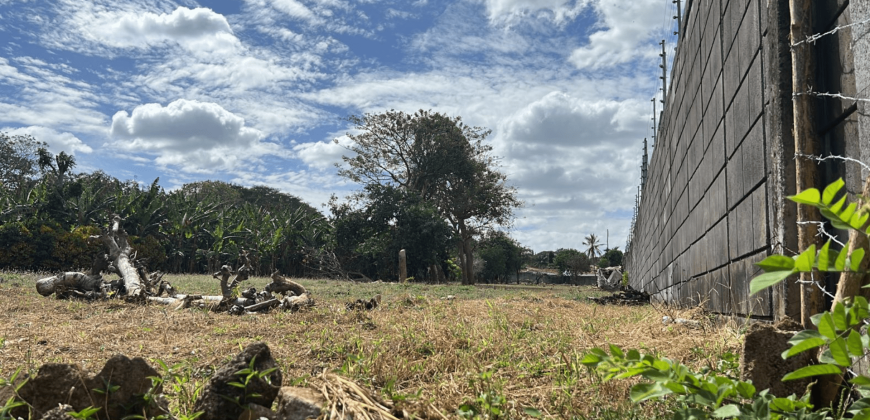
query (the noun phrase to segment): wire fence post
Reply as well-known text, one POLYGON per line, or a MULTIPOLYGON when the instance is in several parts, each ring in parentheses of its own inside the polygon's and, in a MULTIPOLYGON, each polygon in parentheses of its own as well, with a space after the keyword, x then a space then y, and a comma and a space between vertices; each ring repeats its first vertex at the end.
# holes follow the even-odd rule
POLYGON ((662 69, 662 77, 661 75, 662 83, 662 99, 661 101, 663 105, 663 110, 665 106, 666 97, 667 71, 667 60, 665 46, 665 40, 663 39, 660 44, 662 47, 662 53, 659 55, 662 59, 662 63, 660 66, 662 69))

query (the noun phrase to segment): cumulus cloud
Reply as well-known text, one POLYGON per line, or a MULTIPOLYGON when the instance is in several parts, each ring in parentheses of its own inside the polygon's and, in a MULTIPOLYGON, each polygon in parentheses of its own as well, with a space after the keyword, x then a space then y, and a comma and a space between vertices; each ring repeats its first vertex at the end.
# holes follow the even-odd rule
POLYGON ((255 159, 263 155, 281 153, 280 147, 273 143, 264 142, 264 134, 259 130, 246 126, 244 119, 226 110, 218 104, 180 99, 165 106, 153 103, 136 107, 130 115, 125 111, 119 111, 113 116, 110 135, 117 140, 114 144, 123 150, 149 153, 157 155, 156 162, 161 165, 183 166, 187 170, 205 172, 229 169, 243 161, 255 159))
POLYGON ((640 113, 636 103, 607 100, 590 101, 572 97, 562 92, 551 92, 539 100, 532 102, 518 112, 507 124, 505 136, 515 142, 527 145, 532 144, 543 144, 559 146, 581 146, 586 147, 603 144, 609 147, 624 145, 627 140, 636 140, 630 136, 638 134, 637 128, 645 119, 640 113))
POLYGON ((125 48, 131 47, 142 48, 166 42, 174 42, 192 50, 215 51, 239 47, 239 41, 234 35, 225 17, 207 8, 190 9, 185 7, 180 7, 171 13, 158 14, 149 12, 141 13, 129 13, 108 12, 95 15, 87 31, 95 39, 109 46, 125 48))
POLYGON ((345 146, 350 142, 348 136, 340 136, 337 143, 333 141, 327 141, 303 143, 294 146, 293 149, 296 153, 298 158, 310 167, 322 170, 334 167, 335 163, 342 163, 342 156, 352 154, 345 146))
MULTIPOLYGON (((650 41, 653 34, 662 31, 663 16, 668 13, 662 2, 655 0, 639 0, 627 2, 618 2, 610 0, 597 0, 594 7, 599 19, 598 26, 604 28, 590 35, 588 44, 573 51, 569 59, 577 68, 604 68, 628 62, 633 59, 642 56, 656 56, 656 50, 651 48, 639 48, 640 45, 650 41)), ((670 16, 665 16, 665 22, 669 21, 670 16)))
POLYGON ((4 132, 10 135, 29 135, 40 141, 47 143, 49 152, 50 151, 56 155, 62 151, 75 156, 76 152, 88 154, 93 152, 93 149, 73 134, 68 132, 59 132, 51 128, 40 126, 27 126, 29 127, 9 128, 2 128, 0 131, 4 132))

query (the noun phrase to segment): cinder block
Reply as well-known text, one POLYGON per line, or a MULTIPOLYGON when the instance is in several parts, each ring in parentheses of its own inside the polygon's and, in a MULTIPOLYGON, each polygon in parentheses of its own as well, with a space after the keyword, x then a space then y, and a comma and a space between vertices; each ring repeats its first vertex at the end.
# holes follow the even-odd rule
POLYGON ((726 216, 729 234, 728 239, 729 258, 733 261, 739 254, 739 221, 736 212, 731 212, 726 216))
POLYGON ((752 194, 753 210, 753 249, 756 250, 767 248, 768 244, 767 213, 767 204, 766 183, 762 183, 752 194))
POLYGON ((759 184, 763 179, 765 175, 764 170, 766 159, 764 152, 763 135, 763 128, 760 120, 758 120, 749 133, 740 148, 743 159, 744 183, 744 191, 748 190, 759 184))
POLYGON ((760 58, 756 58, 752 63, 747 76, 745 84, 748 91, 749 120, 754 122, 761 116, 763 109, 764 93, 762 83, 762 61, 760 58))
POLYGON ((737 146, 739 139, 737 136, 738 126, 736 112, 737 112, 736 107, 732 104, 731 108, 728 108, 725 114, 725 119, 723 127, 724 129, 723 135, 725 155, 730 158, 737 146))
POLYGON ((727 202, 727 208, 732 209, 743 197, 743 165, 742 154, 736 153, 728 162, 726 170, 727 202))
POLYGON ((757 0, 750 0, 742 21, 738 34, 737 40, 740 45, 739 54, 739 64, 741 72, 741 79, 746 75, 751 63, 755 58, 760 48, 760 34, 758 16, 758 9, 757 0))
POLYGON ((746 255, 752 251, 753 242, 753 223, 752 216, 753 202, 750 196, 746 196, 736 208, 737 234, 739 236, 738 243, 738 256, 746 255))
POLYGON ((728 233, 727 226, 728 219, 723 217, 708 233, 711 239, 708 244, 713 253, 712 263, 711 267, 720 267, 727 264, 729 260, 728 233))
POLYGON ((731 15, 735 1, 730 1, 722 0, 723 7, 722 22, 722 41, 723 51, 726 56, 730 53, 734 43, 734 38, 739 25, 735 26, 731 15))
POLYGON ((749 119, 749 90, 746 84, 742 84, 739 89, 734 101, 735 113, 735 138, 736 142, 735 146, 739 146, 748 132, 752 122, 749 119))
MULTIPOLYGON (((749 300, 752 315, 768 317, 772 314, 771 288, 767 288, 750 297, 749 300)), ((767 256, 767 252, 760 252, 744 260, 747 279, 746 282, 747 291, 749 283, 755 277, 765 272, 754 264, 761 261, 767 256)))

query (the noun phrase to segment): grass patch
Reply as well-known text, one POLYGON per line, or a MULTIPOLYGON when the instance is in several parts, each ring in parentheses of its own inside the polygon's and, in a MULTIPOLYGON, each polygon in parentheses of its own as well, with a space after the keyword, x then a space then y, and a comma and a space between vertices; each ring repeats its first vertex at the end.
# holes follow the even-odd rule
MULTIPOLYGON (((602 382, 578 363, 586 350, 611 344, 657 352, 696 367, 719 366, 719 355, 737 352, 738 337, 731 328, 710 326, 700 330, 661 324, 661 315, 651 306, 635 307, 601 306, 587 303, 584 297, 596 293, 591 287, 555 286, 529 288, 377 283, 353 283, 314 279, 295 279, 311 291, 318 306, 296 314, 281 312, 250 316, 233 316, 194 309, 174 311, 160 305, 139 306, 112 301, 93 302, 65 301, 38 296, 33 285, 39 275, 24 274, 0 273, 0 376, 7 377, 20 367, 31 372, 46 362, 77 363, 92 372, 99 370, 108 358, 117 353, 151 360, 166 377, 165 391, 180 414, 189 411, 196 391, 217 368, 251 342, 266 341, 284 374, 285 385, 305 385, 316 381, 321 373, 333 371, 421 416, 509 416, 518 417, 533 415, 558 418, 651 418, 664 415, 668 407, 659 402, 632 406, 627 395, 633 381, 602 382), (382 294, 382 307, 370 312, 345 312, 343 303, 382 294)), ((181 293, 219 294, 218 282, 209 276, 166 276, 181 293)), ((241 285, 261 289, 270 279, 253 278, 241 285)))

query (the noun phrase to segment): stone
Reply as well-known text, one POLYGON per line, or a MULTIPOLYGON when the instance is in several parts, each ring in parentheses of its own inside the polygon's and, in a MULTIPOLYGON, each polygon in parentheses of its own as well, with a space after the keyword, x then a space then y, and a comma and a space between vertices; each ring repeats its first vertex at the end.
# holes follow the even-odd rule
POLYGON ((769 389, 771 394, 780 397, 787 397, 793 394, 800 397, 805 393, 811 378, 782 382, 782 377, 798 369, 811 364, 813 359, 813 353, 808 351, 783 360, 781 354, 791 346, 787 343, 794 335, 795 331, 784 331, 776 328, 776 326, 759 322, 752 325, 747 332, 740 360, 741 378, 745 380, 751 380, 757 390, 769 389))
POLYGON ((264 342, 250 344, 226 365, 215 373, 195 403, 194 411, 203 411, 202 418, 213 420, 237 420, 243 413, 243 405, 252 403, 265 407, 271 407, 274 400, 278 394, 282 380, 282 375, 268 347, 264 342), (245 389, 228 384, 232 382, 240 382, 244 383, 245 377, 235 373, 249 368, 253 359, 253 369, 261 373, 272 368, 276 369, 262 378, 251 378, 245 389), (254 394, 259 394, 259 397, 250 397, 254 394))
MULTIPOLYGON (((100 404, 101 409, 97 416, 101 418, 120 419, 128 415, 145 415, 149 417, 165 413, 156 406, 147 406, 142 396, 150 390, 152 386, 151 377, 160 377, 160 374, 143 359, 138 357, 131 359, 124 355, 116 355, 107 361, 103 369, 88 382, 88 387, 92 394, 93 400, 100 404), (92 390, 102 390, 106 393, 97 392, 92 390), (105 392, 109 386, 113 390, 105 392)), ((158 395, 162 392, 159 384, 157 389, 151 391, 154 395, 158 395)))
POLYGON ((46 412, 41 418, 41 420, 74 420, 76 419, 67 413, 74 411, 73 407, 66 404, 62 404, 57 407, 46 412))
POLYGON ((68 404, 76 412, 93 405, 88 391, 87 380, 78 365, 49 363, 39 368, 35 377, 31 377, 18 391, 19 396, 32 407, 32 413, 28 417, 26 406, 13 409, 12 413, 13 417, 34 418, 40 418, 46 413, 56 408, 61 404, 68 404))
POLYGON ((278 419, 277 413, 268 408, 259 405, 252 402, 242 413, 237 420, 259 420, 263 419, 270 420, 274 420, 278 419))
POLYGON ((278 404, 277 411, 280 419, 285 420, 296 420, 315 419, 320 416, 322 408, 325 407, 327 402, 321 393, 308 388, 292 387, 281 387, 278 397, 278 404))

